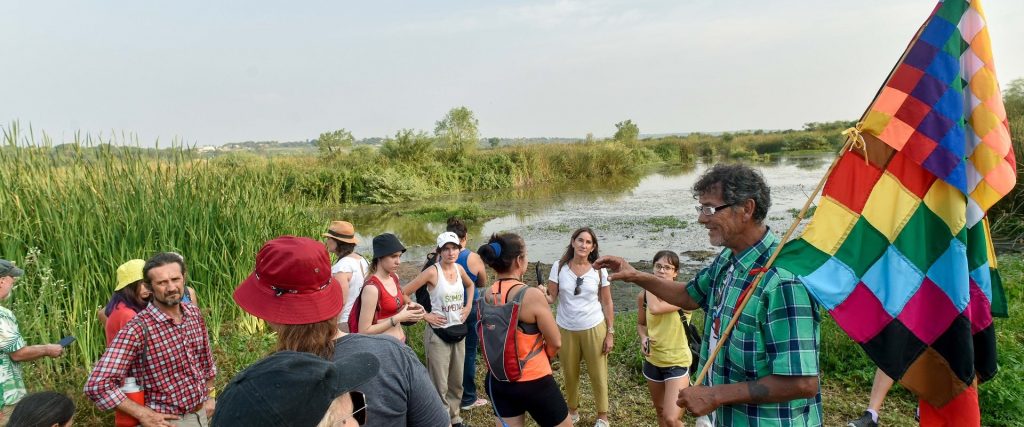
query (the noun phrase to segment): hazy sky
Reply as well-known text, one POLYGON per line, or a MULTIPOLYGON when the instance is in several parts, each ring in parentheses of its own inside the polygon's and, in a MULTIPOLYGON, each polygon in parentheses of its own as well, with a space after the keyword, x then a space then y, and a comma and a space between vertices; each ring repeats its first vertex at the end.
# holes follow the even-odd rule
MULTIPOLYGON (((20 120, 61 140, 80 130, 94 133, 135 132, 145 145, 177 137, 201 145, 250 140, 297 140, 313 138, 323 131, 346 127, 358 138, 389 135, 402 128, 428 129, 451 107, 465 105, 477 113, 482 136, 606 136, 614 133, 614 123, 629 118, 638 123, 642 133, 798 128, 805 122, 858 118, 935 2, 931 0, 793 1, 715 0, 665 1, 630 0, 560 1, 227 1, 1 1, 0 6, 0 121, 20 120)), ((1024 0, 985 0, 998 75, 1004 85, 1024 72, 1024 0)))

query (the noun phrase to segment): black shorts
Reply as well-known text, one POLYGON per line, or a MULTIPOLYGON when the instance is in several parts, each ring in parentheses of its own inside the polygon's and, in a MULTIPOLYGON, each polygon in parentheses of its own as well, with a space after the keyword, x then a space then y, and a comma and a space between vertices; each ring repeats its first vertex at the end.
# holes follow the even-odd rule
POLYGON ((643 375, 649 380, 655 382, 665 382, 665 381, 682 377, 688 375, 688 367, 675 366, 665 367, 664 368, 655 366, 646 360, 644 360, 642 368, 643 375))
POLYGON ((551 375, 534 380, 523 382, 504 382, 496 380, 488 374, 485 383, 485 388, 496 409, 498 416, 504 418, 513 418, 528 412, 531 418, 541 427, 559 425, 568 415, 568 407, 557 383, 551 375))

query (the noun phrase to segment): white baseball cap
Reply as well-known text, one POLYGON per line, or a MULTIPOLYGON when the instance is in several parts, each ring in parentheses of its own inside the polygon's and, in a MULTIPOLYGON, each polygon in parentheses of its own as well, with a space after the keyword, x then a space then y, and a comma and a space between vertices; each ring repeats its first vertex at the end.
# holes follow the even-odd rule
POLYGON ((445 244, 454 243, 457 247, 461 248, 460 240, 457 235, 453 232, 444 232, 439 234, 436 241, 438 249, 442 248, 445 244))

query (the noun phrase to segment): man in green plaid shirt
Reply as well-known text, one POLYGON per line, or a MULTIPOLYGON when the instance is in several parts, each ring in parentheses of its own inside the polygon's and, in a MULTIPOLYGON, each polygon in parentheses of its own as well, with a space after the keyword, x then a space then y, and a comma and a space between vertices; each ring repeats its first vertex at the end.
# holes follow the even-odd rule
POLYGON ((820 317, 817 305, 793 274, 783 269, 769 268, 756 289, 749 286, 777 247, 779 240, 763 222, 771 203, 769 189, 760 173, 744 165, 717 165, 702 175, 692 189, 698 200, 698 222, 707 228, 710 242, 724 248, 714 261, 686 285, 637 271, 621 258, 603 257, 595 262, 595 267, 605 267, 615 271, 608 279, 632 282, 672 304, 690 310, 700 308, 705 311, 704 339, 701 350, 701 365, 708 359, 735 313, 734 309, 746 291, 753 293, 716 358, 704 383, 682 389, 677 404, 695 415, 709 415, 716 426, 818 426, 822 424, 818 352, 820 340, 820 317))

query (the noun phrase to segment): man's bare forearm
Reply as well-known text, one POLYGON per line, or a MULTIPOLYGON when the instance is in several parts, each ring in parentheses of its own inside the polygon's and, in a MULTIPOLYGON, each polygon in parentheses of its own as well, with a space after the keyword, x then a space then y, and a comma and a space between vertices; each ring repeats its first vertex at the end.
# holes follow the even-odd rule
POLYGON ((754 381, 714 386, 715 401, 719 406, 740 403, 754 404, 787 402, 792 400, 804 398, 812 398, 818 393, 818 378, 813 376, 791 376, 771 375, 754 381))
POLYGON ((687 310, 694 310, 698 308, 697 304, 691 297, 687 291, 685 283, 660 278, 652 274, 637 271, 624 280, 635 284, 646 290, 666 302, 687 310))

